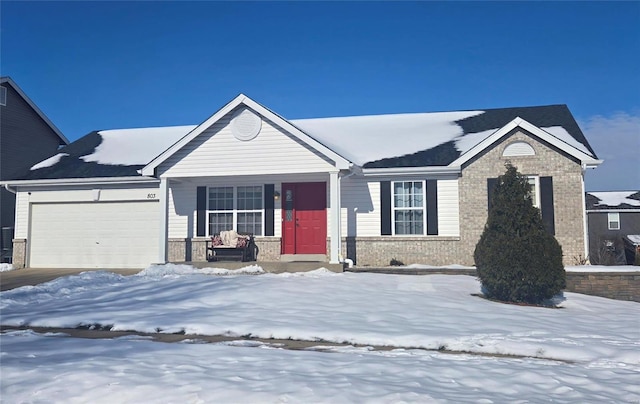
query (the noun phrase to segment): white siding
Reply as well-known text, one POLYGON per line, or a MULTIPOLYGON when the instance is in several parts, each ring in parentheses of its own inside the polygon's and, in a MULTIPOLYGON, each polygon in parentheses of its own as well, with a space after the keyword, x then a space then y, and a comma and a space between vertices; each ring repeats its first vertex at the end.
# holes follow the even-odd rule
POLYGON ((230 113, 209 128, 172 156, 157 169, 161 176, 178 177, 257 175, 284 173, 302 173, 335 171, 335 167, 318 154, 299 142, 296 138, 275 125, 271 121, 263 120, 260 131, 256 138, 249 141, 243 141, 236 139, 233 135, 229 122, 230 113))
POLYGON ((438 235, 445 236, 459 236, 459 203, 458 180, 438 180, 438 235))
POLYGON ((355 177, 350 177, 343 180, 341 185, 342 187, 341 198, 342 210, 341 223, 343 236, 380 236, 380 186, 378 181, 368 181, 367 179, 355 177))
MULTIPOLYGON (((342 213, 341 220, 343 236, 380 236, 381 229, 380 222, 380 181, 376 180, 353 177, 349 177, 342 182, 342 213)), ((458 183, 457 179, 438 180, 438 230, 440 236, 459 236, 459 206, 458 183)))
POLYGON ((29 194, 26 192, 18 192, 16 196, 16 218, 14 238, 18 239, 26 239, 28 235, 29 221, 29 194))

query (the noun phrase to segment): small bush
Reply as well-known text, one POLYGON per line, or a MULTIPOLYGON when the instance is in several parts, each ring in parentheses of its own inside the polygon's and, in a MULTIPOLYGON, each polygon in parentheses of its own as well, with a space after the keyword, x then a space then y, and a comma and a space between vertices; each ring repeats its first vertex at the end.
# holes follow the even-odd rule
POLYGON ((478 275, 487 297, 503 301, 537 304, 556 295, 566 286, 565 273, 562 261, 562 249, 554 237, 546 231, 539 210, 533 206, 530 197, 531 190, 526 177, 522 176, 511 164, 506 164, 506 174, 500 176, 493 194, 492 204, 484 230, 474 252, 474 257, 478 275))

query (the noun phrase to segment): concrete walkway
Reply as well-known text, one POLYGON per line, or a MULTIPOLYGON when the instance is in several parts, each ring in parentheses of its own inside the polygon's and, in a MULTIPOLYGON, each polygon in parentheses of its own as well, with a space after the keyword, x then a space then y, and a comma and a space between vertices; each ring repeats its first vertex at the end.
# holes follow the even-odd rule
MULTIPOLYGON (((103 269, 61 269, 39 268, 26 268, 10 271, 0 272, 0 291, 8 290, 27 285, 35 285, 53 280, 60 277, 78 274, 82 272, 90 271, 105 270, 103 269)), ((143 270, 141 269, 109 269, 106 271, 117 273, 123 275, 133 275, 143 270)))

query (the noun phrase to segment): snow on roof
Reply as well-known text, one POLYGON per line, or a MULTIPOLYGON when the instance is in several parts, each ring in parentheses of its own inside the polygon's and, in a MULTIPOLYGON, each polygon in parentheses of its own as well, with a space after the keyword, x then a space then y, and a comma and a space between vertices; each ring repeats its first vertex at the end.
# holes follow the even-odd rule
POLYGON ((553 126, 551 127, 542 127, 541 129, 547 132, 566 143, 592 157, 594 157, 593 155, 585 145, 581 143, 568 133, 564 127, 560 126, 553 126))
POLYGON ((195 125, 129 129, 109 130, 99 131, 98 133, 102 138, 102 142, 92 154, 80 158, 86 162, 96 162, 100 164, 115 165, 144 165, 166 150, 177 141, 196 127, 195 125))
POLYGON ((640 245, 640 235, 627 235, 626 237, 635 245, 640 245))
MULTIPOLYGON (((459 138, 464 134, 462 128, 455 122, 482 114, 485 111, 456 111, 451 112, 400 114, 290 120, 290 122, 323 144, 349 160, 359 165, 389 157, 401 156, 433 148, 439 145, 459 138)), ((467 147, 466 142, 463 147, 467 147)))
POLYGON ((470 133, 460 136, 455 139, 455 146, 458 151, 462 154, 466 153, 469 150, 499 129, 500 128, 492 129, 475 133, 470 133))
POLYGON ((619 206, 623 204, 640 207, 640 200, 633 199, 629 198, 629 197, 638 191, 619 191, 614 192, 590 192, 588 193, 600 200, 593 207, 602 206, 619 206))
POLYGON ((38 163, 34 165, 30 168, 31 171, 43 168, 50 167, 58 163, 62 157, 66 156, 70 156, 69 155, 68 153, 59 153, 38 163))

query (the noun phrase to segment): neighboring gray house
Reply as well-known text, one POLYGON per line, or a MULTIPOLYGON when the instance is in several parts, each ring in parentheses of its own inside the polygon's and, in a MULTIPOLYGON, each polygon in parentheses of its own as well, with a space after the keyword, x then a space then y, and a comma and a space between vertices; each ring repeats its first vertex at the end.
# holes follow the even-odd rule
POLYGON ((566 105, 557 105, 464 111, 288 120, 241 93, 198 125, 173 127, 106 130, 91 133, 69 145, 7 185, 17 192, 16 231, 14 246, 14 266, 98 268, 141 267, 156 263, 205 260, 206 242, 218 231, 231 229, 254 234, 260 261, 312 260, 336 263, 349 259, 361 266, 387 266, 393 258, 408 264, 473 264, 473 251, 486 223, 489 193, 495 178, 504 173, 508 160, 531 180, 534 204, 539 207, 546 226, 562 245, 565 264, 587 254, 586 238, 584 173, 601 164, 566 105))
POLYGON ((589 251, 589 257, 591 264, 610 265, 633 264, 640 241, 640 191, 618 191, 614 192, 590 192, 586 194, 586 204, 588 227, 589 251))
MULTIPOLYGON (((13 179, 27 170, 34 164, 55 153, 58 148, 69 143, 63 135, 10 77, 0 77, 0 181, 13 179)), ((0 191, 0 226, 2 230, 0 237, 0 244, 3 248, 3 252, 0 262, 11 260, 7 253, 11 245, 15 216, 15 194, 9 191, 3 187, 0 191)))

